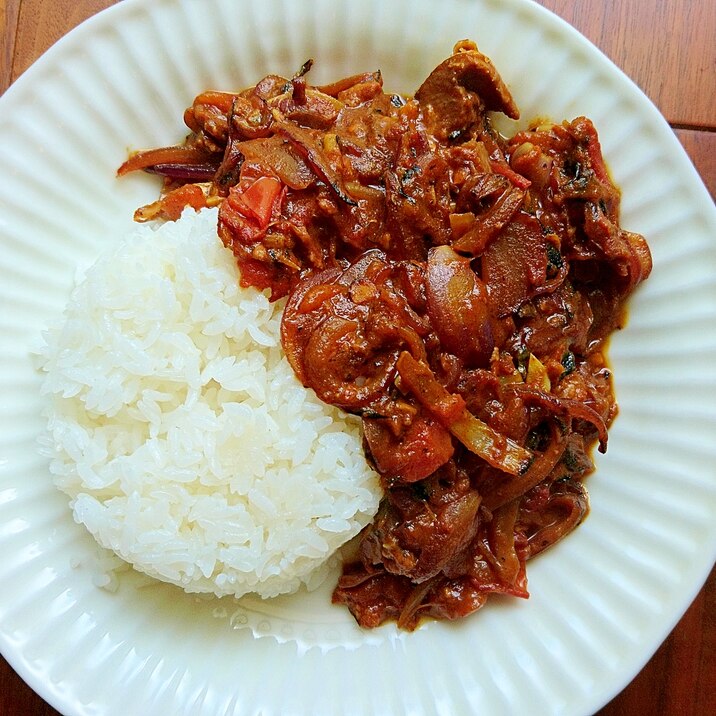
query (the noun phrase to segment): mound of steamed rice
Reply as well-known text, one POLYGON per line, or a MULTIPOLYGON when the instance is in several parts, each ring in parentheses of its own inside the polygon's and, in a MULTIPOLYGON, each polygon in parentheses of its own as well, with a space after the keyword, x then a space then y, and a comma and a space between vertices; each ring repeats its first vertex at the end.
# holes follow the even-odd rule
POLYGON ((216 236, 216 210, 188 211, 178 221, 157 227, 141 226, 109 255, 98 260, 72 294, 63 325, 47 333, 41 355, 44 394, 49 396, 47 449, 56 486, 69 495, 76 522, 84 524, 96 540, 141 571, 190 591, 240 596, 251 591, 265 597, 291 592, 316 580, 329 557, 373 518, 380 498, 379 480, 364 459, 358 420, 326 405, 297 381, 281 350, 279 333, 282 304, 271 304, 260 291, 239 288, 235 261, 216 236))

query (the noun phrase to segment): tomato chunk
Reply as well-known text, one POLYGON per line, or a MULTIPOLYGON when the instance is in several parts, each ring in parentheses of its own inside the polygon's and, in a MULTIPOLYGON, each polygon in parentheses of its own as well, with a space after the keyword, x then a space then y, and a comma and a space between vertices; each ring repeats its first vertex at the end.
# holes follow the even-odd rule
POLYGON ((230 203, 241 213, 248 217, 256 220, 262 230, 269 225, 276 202, 282 192, 282 183, 274 177, 264 176, 257 178, 245 191, 234 190, 230 191, 230 203))

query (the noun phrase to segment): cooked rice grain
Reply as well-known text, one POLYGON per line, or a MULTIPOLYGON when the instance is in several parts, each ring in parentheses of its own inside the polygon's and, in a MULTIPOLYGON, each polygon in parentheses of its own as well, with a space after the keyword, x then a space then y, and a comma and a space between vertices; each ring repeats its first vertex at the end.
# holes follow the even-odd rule
POLYGON ((281 350, 279 333, 282 303, 271 304, 263 293, 239 287, 235 261, 216 236, 216 210, 187 211, 178 222, 138 227, 135 233, 91 268, 72 294, 63 325, 47 333, 42 351, 43 393, 49 397, 47 450, 56 485, 70 496, 75 519, 84 524, 99 542, 145 573, 195 592, 241 595, 252 591, 266 597, 294 591, 310 580, 336 549, 358 533, 373 517, 381 494, 378 479, 362 455, 359 420, 325 404, 297 381, 281 350))

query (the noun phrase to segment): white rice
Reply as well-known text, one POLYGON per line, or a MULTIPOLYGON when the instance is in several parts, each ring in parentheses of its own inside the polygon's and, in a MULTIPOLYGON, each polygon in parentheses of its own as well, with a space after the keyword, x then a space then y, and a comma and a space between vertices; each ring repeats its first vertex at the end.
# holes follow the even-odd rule
POLYGON ((187 211, 178 222, 140 227, 108 256, 100 258, 73 292, 63 325, 47 333, 40 357, 45 376, 42 392, 49 397, 47 450, 56 485, 70 496, 76 522, 84 524, 97 541, 143 572, 191 591, 240 596, 251 591, 265 597, 295 591, 343 544, 358 533, 375 515, 381 493, 378 478, 364 459, 358 420, 326 405, 297 381, 281 350, 279 332, 282 303, 271 304, 262 292, 240 288, 234 259, 216 235, 216 210, 187 211))

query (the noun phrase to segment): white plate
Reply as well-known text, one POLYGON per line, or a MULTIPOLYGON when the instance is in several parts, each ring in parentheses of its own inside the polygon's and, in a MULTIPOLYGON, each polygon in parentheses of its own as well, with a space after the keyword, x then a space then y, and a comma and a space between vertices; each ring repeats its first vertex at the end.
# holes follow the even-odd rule
POLYGON ((574 30, 532 2, 512 0, 385 2, 378 0, 214 0, 126 0, 77 28, 48 52, 0 100, 4 126, 0 132, 0 297, 0 649, 13 666, 45 699, 67 714, 265 714, 588 714, 600 708, 638 672, 695 596, 716 555, 716 380, 712 362, 716 353, 716 212, 700 180, 664 120, 635 86, 574 30), (428 623, 414 634, 400 634, 391 626, 363 634, 343 609, 329 606, 329 590, 269 603, 196 600, 169 586, 150 586, 130 573, 113 595, 92 585, 93 542, 72 520, 65 498, 53 489, 45 460, 38 458, 34 441, 43 428, 37 377, 28 350, 45 324, 60 314, 77 267, 89 265, 131 220, 132 209, 155 196, 156 186, 148 177, 113 178, 128 149, 172 143, 183 136, 182 110, 204 88, 242 88, 270 71, 289 75, 310 56, 317 61, 311 77, 318 82, 380 66, 388 88, 409 93, 466 36, 494 59, 527 119, 537 114, 559 119, 585 114, 595 121, 614 177, 623 190, 623 226, 648 236, 655 260, 654 274, 633 299, 629 328, 614 338, 611 352, 621 413, 612 431, 609 450, 588 482, 593 513, 574 535, 529 565, 531 600, 495 600, 462 623, 428 623))

